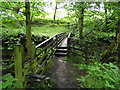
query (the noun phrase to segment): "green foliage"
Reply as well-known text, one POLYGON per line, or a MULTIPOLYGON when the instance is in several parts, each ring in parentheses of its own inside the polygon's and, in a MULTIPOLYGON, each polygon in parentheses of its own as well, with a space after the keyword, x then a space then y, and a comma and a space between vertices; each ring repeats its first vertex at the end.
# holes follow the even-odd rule
POLYGON ((85 76, 80 77, 82 78, 77 78, 78 82, 80 83, 79 85, 83 88, 115 88, 120 89, 119 82, 120 84, 120 72, 119 68, 115 65, 111 63, 107 64, 106 63, 102 64, 98 62, 94 62, 96 63, 88 65, 82 64, 78 64, 74 65, 77 66, 81 71, 81 69, 86 71, 87 73, 87 75, 85 76))
MULTIPOLYGON (((24 2, 2 2, 1 6, 2 8, 2 16, 1 14, 3 22, 4 23, 10 23, 8 22, 12 23, 16 23, 14 22, 19 21, 20 23, 20 21, 25 19, 25 7, 24 2)), ((47 15, 48 13, 45 12, 43 6, 47 5, 46 4, 46 3, 42 1, 37 3, 35 2, 30 2, 31 10, 31 14, 30 12, 31 16, 31 21, 33 17, 38 16, 43 16, 43 17, 47 15)))
MULTIPOLYGON (((2 35, 3 43, 2 42, 3 46, 2 48, 8 50, 9 49, 13 49, 13 47, 15 44, 19 44, 19 43, 23 45, 27 44, 25 43, 26 41, 26 37, 24 33, 19 33, 16 35, 12 34, 14 35, 8 35, 7 33, 3 33, 2 35)), ((36 45, 45 40, 49 38, 46 36, 41 36, 43 35, 39 36, 41 35, 35 35, 37 36, 32 35, 32 40, 36 45)))
POLYGON ((1 80, 2 84, 2 88, 6 88, 4 89, 11 88, 20 88, 20 85, 16 82, 14 82, 18 79, 14 78, 13 77, 9 72, 8 74, 7 74, 3 76, 2 77, 2 82, 1 80))

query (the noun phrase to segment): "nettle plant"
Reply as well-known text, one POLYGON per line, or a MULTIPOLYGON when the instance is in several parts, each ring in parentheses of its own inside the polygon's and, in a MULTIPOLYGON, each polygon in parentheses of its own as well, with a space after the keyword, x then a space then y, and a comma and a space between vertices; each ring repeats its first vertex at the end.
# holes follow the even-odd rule
POLYGON ((85 76, 80 77, 82 78, 77 78, 78 82, 80 83, 80 87, 85 88, 115 88, 120 89, 120 72, 119 68, 115 65, 111 63, 107 64, 106 63, 102 64, 98 62, 95 62, 95 63, 91 65, 79 64, 74 65, 76 66, 80 69, 87 71, 87 75, 85 76))
POLYGON ((17 79, 12 76, 11 73, 9 73, 3 76, 2 77, 2 81, 0 81, 1 84, 2 82, 2 88, 6 89, 9 88, 20 88, 19 82, 18 84, 16 81, 17 79))

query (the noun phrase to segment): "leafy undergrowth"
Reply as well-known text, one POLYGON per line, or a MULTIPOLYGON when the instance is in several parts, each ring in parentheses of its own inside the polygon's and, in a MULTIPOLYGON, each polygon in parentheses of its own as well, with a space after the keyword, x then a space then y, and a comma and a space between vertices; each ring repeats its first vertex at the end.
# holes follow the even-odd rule
POLYGON ((5 89, 19 88, 20 88, 20 84, 17 82, 16 81, 17 79, 12 76, 11 73, 9 73, 3 76, 2 77, 2 81, 0 81, 1 84, 2 82, 2 88, 5 89))
MULTIPOLYGON (((56 81, 52 79, 46 79, 42 80, 38 79, 29 78, 30 80, 30 82, 28 82, 26 87, 25 88, 39 89, 53 88, 55 85, 55 83, 56 81)), ((28 81, 29 81, 29 80, 28 79, 28 81)))
POLYGON ((100 62, 94 62, 94 63, 86 65, 87 64, 75 64, 75 66, 76 66, 81 70, 85 70, 87 74, 86 76, 82 76, 81 78, 77 78, 77 79, 80 84, 79 84, 81 88, 113 88, 120 89, 120 85, 119 87, 120 81, 120 71, 118 67, 112 63, 107 64, 105 63, 101 64, 100 62))
MULTIPOLYGON (((93 31, 89 34, 88 33, 91 31, 86 30, 85 32, 84 30, 84 35, 85 35, 88 34, 85 38, 84 36, 84 39, 92 42, 93 43, 89 45, 89 48, 91 52, 95 52, 94 53, 87 61, 84 60, 82 56, 72 55, 67 59, 69 61, 75 64, 73 65, 76 66, 77 66, 80 71, 85 72, 84 76, 79 75, 81 76, 78 78, 77 79, 79 84, 81 88, 113 88, 120 89, 119 82, 120 84, 120 71, 115 59, 112 61, 111 62, 113 63, 103 63, 99 62, 101 61, 101 55, 105 50, 109 48, 109 46, 115 38, 115 33, 109 32, 110 33, 106 32, 98 31, 93 31)), ((71 36, 74 38, 78 38, 78 32, 75 33, 71 36)), ((108 59, 112 58, 112 59, 116 57, 116 56, 111 54, 111 55, 108 59)), ((82 47, 84 47, 83 45, 82 47)), ((85 54, 84 52, 83 54, 85 54)))
MULTIPOLYGON (((12 34, 14 35, 8 35, 8 33, 3 33, 2 36, 2 41, 3 47, 2 48, 7 50, 8 49, 13 49, 14 44, 25 44, 26 40, 26 37, 24 33, 20 33, 16 35, 12 34)), ((44 36, 40 35, 42 36, 38 35, 32 35, 32 40, 36 45, 45 40, 49 38, 50 37, 44 36)))

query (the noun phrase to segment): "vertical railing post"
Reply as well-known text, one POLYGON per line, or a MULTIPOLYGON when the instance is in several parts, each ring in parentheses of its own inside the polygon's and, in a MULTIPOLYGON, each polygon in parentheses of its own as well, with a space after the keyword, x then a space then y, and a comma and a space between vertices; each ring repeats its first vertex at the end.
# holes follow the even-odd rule
POLYGON ((85 52, 85 59, 87 65, 88 63, 88 52, 87 54, 88 50, 88 46, 87 48, 88 44, 86 41, 85 46, 85 50, 84 48, 85 52))
POLYGON ((15 78, 17 78, 17 81, 22 89, 24 86, 24 81, 23 68, 22 64, 23 62, 23 46, 19 44, 17 44, 16 46, 15 44, 14 51, 14 55, 15 69, 15 78))
POLYGON ((67 57, 69 57, 70 51, 70 38, 68 36, 67 45, 67 57))
POLYGON ((56 42, 58 39, 58 35, 56 35, 56 42))
POLYGON ((36 46, 33 42, 32 44, 31 49, 32 50, 31 53, 32 53, 31 58, 33 58, 35 56, 36 46))
MULTIPOLYGON (((37 60, 38 59, 34 59, 33 61, 32 59, 31 66, 32 64, 31 69, 32 73, 36 73, 37 72, 37 68, 39 67, 35 67, 38 65, 37 60)), ((36 46, 33 42, 31 48, 32 52, 31 50, 32 55, 31 53, 31 58, 34 58, 36 53, 36 46)))

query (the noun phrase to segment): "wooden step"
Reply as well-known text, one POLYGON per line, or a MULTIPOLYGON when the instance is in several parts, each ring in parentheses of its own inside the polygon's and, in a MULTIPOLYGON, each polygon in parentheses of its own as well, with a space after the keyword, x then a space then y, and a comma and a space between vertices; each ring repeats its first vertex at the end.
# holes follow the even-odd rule
POLYGON ((57 49, 56 52, 67 52, 67 49, 57 49))
POLYGON ((67 53, 59 52, 55 53, 56 56, 67 56, 67 53))
POLYGON ((57 49, 67 49, 67 47, 57 47, 57 49))

